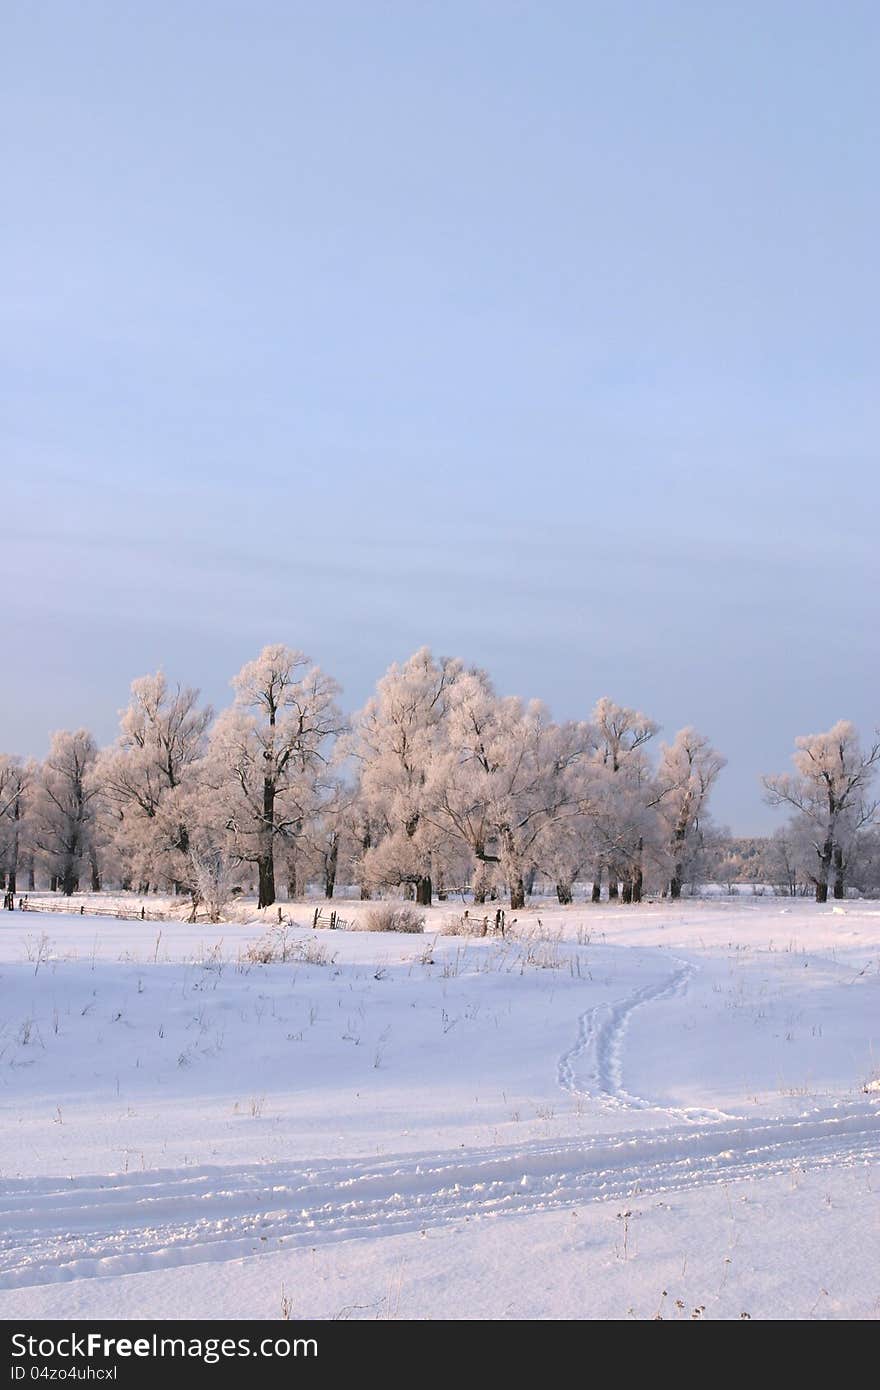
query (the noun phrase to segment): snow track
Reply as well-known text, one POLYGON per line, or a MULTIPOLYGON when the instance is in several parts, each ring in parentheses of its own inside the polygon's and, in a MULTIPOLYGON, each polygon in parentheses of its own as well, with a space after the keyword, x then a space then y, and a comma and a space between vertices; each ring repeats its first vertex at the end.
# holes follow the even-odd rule
MULTIPOLYGON (((632 1015, 638 1008, 667 999, 684 991, 696 968, 688 962, 673 957, 673 971, 663 980, 647 985, 618 1001, 605 1002, 589 1009, 581 1016, 575 1045, 560 1058, 558 1066, 558 1085, 575 1095, 586 1096, 610 1108, 637 1109, 659 1108, 655 1103, 629 1092, 623 1085, 623 1048, 626 1032, 632 1015)), ((671 1112, 686 1118, 687 1111, 671 1112)))
MULTIPOLYGON (((242 1258, 270 1250, 412 1231, 509 1214, 551 1210, 594 1201, 630 1199, 713 1184, 751 1181, 801 1168, 852 1166, 880 1158, 880 1105, 867 1100, 810 1112, 800 1118, 674 1128, 598 1139, 398 1157, 372 1161, 216 1166, 68 1179, 30 1179, 0 1183, 0 1289, 242 1258)), ((613 1036, 601 1053, 607 1077, 615 1076, 613 1036)), ((629 1000, 628 1011, 661 994, 641 992, 629 1000)))

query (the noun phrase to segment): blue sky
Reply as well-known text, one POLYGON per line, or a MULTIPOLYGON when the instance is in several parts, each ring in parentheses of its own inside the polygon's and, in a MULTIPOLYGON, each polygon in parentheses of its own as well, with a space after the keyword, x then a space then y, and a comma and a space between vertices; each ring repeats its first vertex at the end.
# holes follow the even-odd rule
POLYGON ((793 737, 849 716, 867 731, 880 721, 877 548, 880 337, 879 7, 865 3, 495 3, 263 2, 6 3, 2 21, 2 513, 0 549, 5 657, 0 692, 0 748, 41 754, 49 729, 85 723, 109 740, 131 677, 159 666, 225 702, 229 676, 270 639, 302 647, 343 682, 347 706, 357 707, 386 665, 424 643, 489 667, 503 691, 542 695, 559 717, 584 716, 601 693, 645 708, 670 732, 694 722, 729 756, 715 813, 742 833, 777 823, 761 802, 758 773, 786 766, 793 737))

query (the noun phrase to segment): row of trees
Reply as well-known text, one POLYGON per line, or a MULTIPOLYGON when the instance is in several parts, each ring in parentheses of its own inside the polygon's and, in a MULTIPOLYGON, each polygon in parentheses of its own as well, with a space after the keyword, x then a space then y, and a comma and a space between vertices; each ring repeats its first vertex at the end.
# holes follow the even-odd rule
MULTIPOLYGON (((657 723, 640 712, 601 698, 587 720, 555 723, 542 703, 498 695, 486 672, 421 650, 386 672, 363 711, 346 720, 338 704, 339 686, 301 653, 273 644, 233 678, 234 702, 217 717, 192 687, 171 686, 161 672, 135 680, 115 744, 99 750, 87 730, 56 732, 43 764, 0 756, 0 871, 12 892, 44 875, 52 887, 70 895, 82 885, 172 889, 214 902, 235 885, 257 890, 261 907, 273 904, 281 887, 292 898, 317 879, 331 898, 338 878, 359 884, 362 897, 395 886, 422 904, 467 888, 479 903, 506 890, 512 907, 522 907, 538 874, 567 903, 576 880, 592 883, 592 895, 639 901, 647 886, 679 897, 686 881, 734 874, 732 842, 710 826, 707 804, 725 759, 692 727, 662 743, 657 723)), ((768 798, 794 812, 791 824, 771 842, 788 865, 769 880, 806 874, 820 901, 845 894, 847 874, 869 843, 877 807, 868 794, 880 744, 863 749, 853 725, 839 722, 829 733, 797 739, 793 773, 764 779, 768 798)))
POLYGON ((570 901, 574 882, 586 877, 599 894, 639 901, 647 883, 678 897, 704 842, 709 797, 724 761, 704 737, 688 727, 650 753, 660 727, 641 712, 601 699, 588 720, 555 723, 542 703, 498 695, 486 672, 421 650, 383 675, 371 700, 352 720, 342 715, 337 684, 297 651, 273 644, 235 676, 233 704, 216 717, 194 688, 170 685, 162 672, 135 680, 115 744, 100 750, 87 730, 56 732, 43 764, 0 756, 0 868, 8 891, 34 886, 39 874, 65 895, 89 887, 170 888, 204 899, 237 884, 258 889, 260 906, 272 905, 281 885, 292 898, 317 878, 329 898, 340 875, 359 885, 362 897, 394 885, 422 904, 468 888, 479 902, 507 891, 512 907, 522 907, 536 875, 551 876, 561 901, 570 901))

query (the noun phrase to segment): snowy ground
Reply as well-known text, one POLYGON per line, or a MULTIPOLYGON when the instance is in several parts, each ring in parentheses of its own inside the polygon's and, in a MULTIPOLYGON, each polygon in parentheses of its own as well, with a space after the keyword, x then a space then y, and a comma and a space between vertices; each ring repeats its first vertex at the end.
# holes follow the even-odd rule
MULTIPOLYGON (((244 956, 267 924, 214 927, 44 914, 0 913, 0 1317, 278 1317, 285 1297, 298 1317, 434 1318, 877 1317, 880 1303, 880 904, 850 903, 839 909, 761 898, 751 902, 539 909, 520 914, 513 941, 434 936, 451 909, 434 909, 424 938, 293 929, 309 960, 254 966, 244 956)), ((305 924, 312 908, 290 909, 305 924)))

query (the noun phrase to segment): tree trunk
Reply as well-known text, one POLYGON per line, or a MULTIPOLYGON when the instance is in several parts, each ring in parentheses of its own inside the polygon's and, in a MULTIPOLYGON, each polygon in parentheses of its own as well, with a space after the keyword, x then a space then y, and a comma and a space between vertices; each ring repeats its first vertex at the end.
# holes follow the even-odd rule
POLYGON ((643 886, 643 851, 644 845, 643 838, 640 837, 637 846, 637 855, 633 874, 632 887, 632 901, 639 904, 642 900, 643 886))
POLYGON ((632 899, 633 903, 641 903, 643 894, 643 871, 640 864, 634 873, 632 888, 632 899))
POLYGON ((54 893, 58 891, 58 876, 53 874, 50 877, 50 891, 54 893))
POLYGON ((684 864, 683 860, 687 835, 687 821, 680 817, 675 830, 672 841, 672 853, 674 857, 674 865, 669 887, 671 898, 675 900, 680 899, 684 880, 684 864))
POLYGON ((622 900, 624 904, 631 904, 633 900, 633 888, 631 878, 627 877, 623 880, 622 887, 622 900))
POLYGON ((288 901, 292 901, 296 899, 298 891, 298 887, 297 872, 295 864, 289 864, 287 874, 287 895, 288 901))
POLYGON ((419 880, 416 886, 416 902, 418 906, 429 907, 432 905, 433 890, 432 878, 428 875, 424 875, 419 880))
POLYGON ((556 883, 556 890, 558 902, 563 905, 567 905, 572 903, 572 886, 570 882, 560 881, 556 883))
POLYGON ((591 895, 591 900, 594 904, 601 901, 601 894, 603 871, 603 864, 598 863, 594 872, 591 895))
POLYGON ((21 817, 20 799, 17 798, 14 806, 13 821, 13 832, 10 842, 7 847, 8 851, 8 870, 7 879, 8 891, 14 895, 16 890, 20 848, 19 822, 21 817))
POLYGON ((329 900, 333 898, 335 887, 338 861, 339 835, 334 833, 331 837, 329 846, 324 863, 324 879, 325 897, 329 900))
POLYGON ((101 891, 101 882, 99 866, 96 852, 94 848, 90 847, 89 855, 90 867, 91 890, 97 893, 101 891))
POLYGON ((834 858, 833 856, 834 871, 833 898, 838 899, 845 899, 845 867, 843 859, 843 853, 840 846, 836 846, 834 850, 834 858))
POLYGON ((70 897, 79 889, 79 880, 77 870, 80 848, 79 841, 75 839, 66 848, 61 880, 61 890, 64 895, 70 897))
POLYGON ((505 826, 502 831, 502 843, 504 848, 503 863, 509 889, 511 909, 524 909, 526 900, 526 885, 523 872, 517 852, 515 839, 511 827, 505 826))
POLYGON ((262 851, 258 860, 259 885, 258 904, 260 908, 272 906, 276 900, 274 865, 274 820, 275 782, 272 777, 265 777, 263 788, 263 825, 261 833, 262 851))
POLYGON ((7 876, 6 880, 8 891, 14 895, 16 891, 20 849, 21 798, 19 794, 15 800, 12 810, 12 834, 7 846, 7 876))
POLYGON ((270 849, 268 855, 262 856, 258 859, 258 906, 261 908, 273 905, 276 898, 275 889, 274 866, 273 854, 270 849))
MULTIPOLYGON (((372 834, 370 826, 368 822, 363 828, 360 838, 360 842, 363 852, 366 853, 372 846, 372 834)), ((372 890, 370 885, 363 876, 363 872, 360 884, 360 901, 366 901, 372 899, 372 890)))
POLYGON ((815 899, 817 903, 826 903, 828 898, 828 879, 832 861, 834 846, 830 838, 825 841, 819 854, 820 865, 816 883, 815 899))
POLYGON ((478 853, 478 862, 472 877, 473 900, 475 905, 483 905, 486 901, 488 890, 488 878, 485 863, 478 853))
POLYGON ((616 871, 609 870, 608 897, 609 901, 617 900, 619 896, 619 883, 617 877, 616 871))

